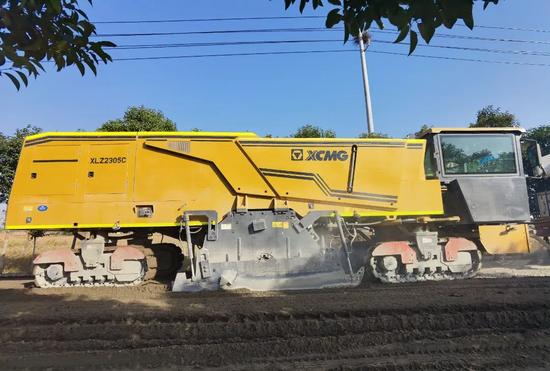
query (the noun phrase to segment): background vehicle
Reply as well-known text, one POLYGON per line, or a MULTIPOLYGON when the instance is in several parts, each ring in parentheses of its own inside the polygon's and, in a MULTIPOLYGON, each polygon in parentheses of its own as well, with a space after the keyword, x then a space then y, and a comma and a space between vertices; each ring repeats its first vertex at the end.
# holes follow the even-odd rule
POLYGON ((547 155, 542 158, 542 168, 543 166, 545 176, 530 183, 531 190, 535 192, 536 198, 532 201, 534 201, 535 226, 537 235, 544 238, 548 243, 550 236, 550 159, 550 155, 547 155))

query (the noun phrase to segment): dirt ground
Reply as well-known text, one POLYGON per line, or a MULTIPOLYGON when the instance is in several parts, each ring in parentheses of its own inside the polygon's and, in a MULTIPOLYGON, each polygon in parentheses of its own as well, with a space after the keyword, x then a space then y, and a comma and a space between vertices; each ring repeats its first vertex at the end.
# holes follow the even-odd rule
POLYGON ((131 288, 32 289, 28 281, 0 280, 0 365, 6 369, 124 369, 147 368, 179 369, 186 368, 231 369, 352 369, 361 368, 387 370, 424 369, 446 370, 463 369, 550 369, 550 278, 523 277, 391 285, 372 285, 351 289, 264 293, 222 292, 191 294, 166 292, 164 285, 154 284, 131 288))
POLYGON ((47 250, 63 247, 71 247, 72 236, 58 233, 51 233, 36 240, 36 246, 34 246, 34 241, 29 238, 27 232, 0 231, 0 257, 3 260, 3 264, 0 264, 0 273, 10 275, 31 274, 32 270, 33 248, 35 255, 47 250))
MULTIPOLYGON (((370 284, 353 289, 254 293, 246 292, 170 293, 165 285, 156 283, 130 288, 35 289, 29 280, 0 279, 0 369, 199 369, 346 369, 402 370, 419 369, 446 370, 464 369, 519 370, 550 370, 550 258, 546 248, 538 248, 529 256, 486 259, 479 279, 456 281, 390 285, 370 284)), ((52 241, 64 242, 61 237, 52 236, 52 241)), ((29 249, 19 245, 12 252, 29 249)))

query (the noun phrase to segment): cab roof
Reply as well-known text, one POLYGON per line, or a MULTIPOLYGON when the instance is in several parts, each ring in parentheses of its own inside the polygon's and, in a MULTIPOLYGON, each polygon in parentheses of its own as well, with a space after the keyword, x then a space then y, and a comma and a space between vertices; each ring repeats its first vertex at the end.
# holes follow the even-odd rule
POLYGON ((525 132, 525 129, 517 127, 494 127, 486 128, 480 127, 482 128, 431 128, 418 134, 417 138, 423 138, 427 136, 432 134, 453 133, 510 133, 521 134, 525 132))

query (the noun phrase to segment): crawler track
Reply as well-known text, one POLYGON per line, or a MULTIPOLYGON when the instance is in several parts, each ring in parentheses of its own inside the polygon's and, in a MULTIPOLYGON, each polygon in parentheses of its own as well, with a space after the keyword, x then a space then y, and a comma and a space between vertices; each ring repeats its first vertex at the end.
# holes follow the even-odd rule
POLYGON ((49 290, 0 289, 0 363, 9 368, 147 368, 204 367, 226 369, 288 369, 368 368, 385 370, 424 369, 446 370, 461 369, 548 369, 550 365, 550 278, 525 278, 421 283, 384 286, 378 285, 345 290, 325 290, 290 293, 225 293, 177 294, 165 293, 160 285, 131 288, 107 288, 88 290, 53 289, 49 290))

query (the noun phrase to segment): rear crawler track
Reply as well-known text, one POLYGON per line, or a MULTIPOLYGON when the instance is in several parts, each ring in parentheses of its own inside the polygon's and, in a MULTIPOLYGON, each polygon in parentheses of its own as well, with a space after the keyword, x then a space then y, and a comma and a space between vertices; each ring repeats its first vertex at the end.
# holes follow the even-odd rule
POLYGON ((42 254, 34 260, 34 269, 35 285, 42 288, 55 287, 104 286, 133 286, 149 280, 159 280, 172 279, 181 266, 183 257, 179 248, 171 244, 159 244, 146 247, 137 245, 115 247, 110 251, 89 251, 89 244, 79 251, 73 252, 67 249, 57 250, 42 254))

